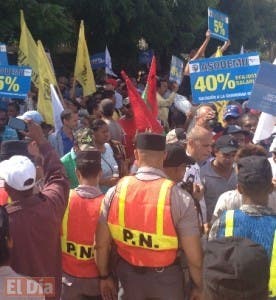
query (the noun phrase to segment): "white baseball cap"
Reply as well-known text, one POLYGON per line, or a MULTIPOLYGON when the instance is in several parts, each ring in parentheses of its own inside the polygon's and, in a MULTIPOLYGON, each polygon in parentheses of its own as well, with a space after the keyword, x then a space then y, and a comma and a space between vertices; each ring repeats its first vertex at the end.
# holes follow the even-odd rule
POLYGON ((2 161, 0 164, 0 177, 5 180, 8 185, 14 189, 20 191, 24 191, 30 189, 35 185, 36 173, 36 167, 28 157, 19 155, 13 155, 10 159, 2 161))

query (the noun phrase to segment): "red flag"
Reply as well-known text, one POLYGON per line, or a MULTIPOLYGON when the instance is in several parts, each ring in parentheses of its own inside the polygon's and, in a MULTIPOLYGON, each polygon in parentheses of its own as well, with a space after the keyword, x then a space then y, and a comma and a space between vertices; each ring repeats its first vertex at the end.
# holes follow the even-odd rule
POLYGON ((121 74, 126 83, 128 92, 129 99, 131 103, 133 109, 134 117, 137 129, 139 132, 143 132, 150 129, 152 132, 157 133, 162 133, 163 129, 161 125, 153 115, 151 111, 148 108, 135 87, 129 78, 124 71, 121 71, 121 74))
POLYGON ((158 106, 156 96, 156 60, 155 56, 153 56, 147 80, 147 83, 144 91, 142 97, 144 101, 145 101, 149 108, 151 110, 154 117, 157 118, 158 114, 158 106))

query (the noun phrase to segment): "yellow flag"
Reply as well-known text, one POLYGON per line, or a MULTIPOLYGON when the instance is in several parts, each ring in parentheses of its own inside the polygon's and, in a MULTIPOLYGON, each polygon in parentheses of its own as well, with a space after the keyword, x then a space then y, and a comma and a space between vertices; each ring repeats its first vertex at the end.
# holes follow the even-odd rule
MULTIPOLYGON (((227 107, 228 101, 224 100, 221 101, 215 102, 213 103, 215 104, 218 114, 218 120, 222 125, 223 123, 223 115, 226 105, 227 107)), ((217 49, 216 54, 215 52, 215 57, 221 57, 222 55, 221 47, 219 46, 217 49)))
POLYGON ((18 56, 18 65, 30 66, 32 69, 32 80, 36 87, 38 87, 38 69, 37 50, 37 46, 25 22, 24 15, 23 11, 21 9, 20 12, 21 34, 20 38, 18 56))
POLYGON ((83 20, 82 20, 80 25, 79 36, 77 52, 75 67, 74 74, 75 79, 80 83, 83 89, 83 95, 85 96, 93 94, 96 91, 96 87, 94 77, 92 70, 87 46, 85 38, 84 25, 83 20))
POLYGON ((42 41, 38 41, 37 52, 38 62, 39 78, 38 83, 39 81, 38 88, 38 101, 37 108, 39 112, 43 115, 45 122, 49 124, 54 125, 53 117, 53 113, 52 102, 51 98, 50 83, 57 87, 57 82, 48 58, 46 54, 43 46, 41 42, 42 41))

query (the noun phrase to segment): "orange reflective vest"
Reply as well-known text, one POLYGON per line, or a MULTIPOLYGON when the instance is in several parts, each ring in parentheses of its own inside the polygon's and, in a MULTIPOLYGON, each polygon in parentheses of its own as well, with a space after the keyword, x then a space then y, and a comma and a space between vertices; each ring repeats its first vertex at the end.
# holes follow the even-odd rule
POLYGON ((11 203, 12 201, 4 187, 1 187, 0 190, 0 205, 4 205, 8 203, 11 203))
POLYGON ((98 221, 103 195, 101 195, 95 198, 83 198, 78 195, 76 191, 71 190, 67 207, 63 218, 62 227, 61 243, 62 247, 62 266, 64 272, 72 276, 80 278, 89 278, 98 277, 98 271, 95 263, 94 252, 94 240, 96 225, 98 221))
POLYGON ((126 176, 120 180, 116 187, 116 191, 111 203, 108 218, 108 225, 112 236, 117 246, 117 251, 122 258, 131 264, 136 266, 155 267, 161 267, 171 265, 175 260, 178 247, 178 239, 172 219, 170 205, 171 189, 174 183, 170 180, 163 178, 150 181, 145 181, 139 180, 134 176, 126 176))

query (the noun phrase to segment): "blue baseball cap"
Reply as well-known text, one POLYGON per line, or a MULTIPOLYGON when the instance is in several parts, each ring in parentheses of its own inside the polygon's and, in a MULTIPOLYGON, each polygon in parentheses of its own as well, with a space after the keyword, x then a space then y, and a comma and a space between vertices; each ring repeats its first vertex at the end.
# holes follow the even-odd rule
POLYGON ((242 112, 239 106, 235 105, 230 105, 226 106, 223 116, 223 118, 224 120, 229 117, 235 118, 239 118, 241 116, 242 112))

